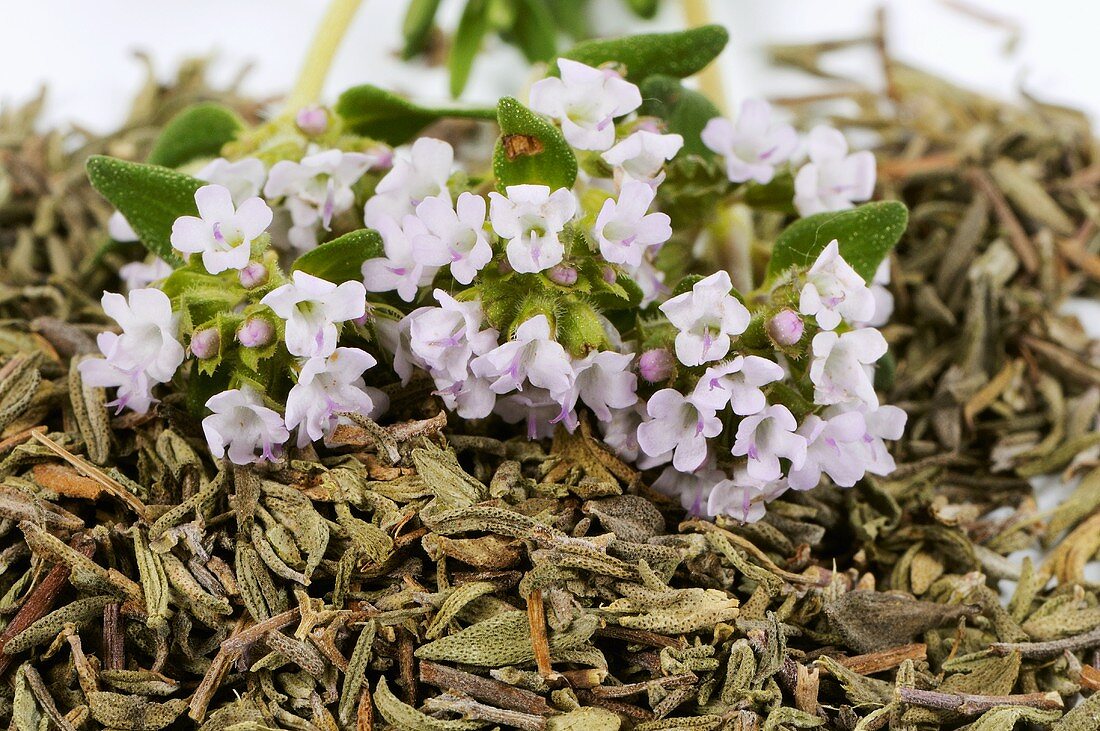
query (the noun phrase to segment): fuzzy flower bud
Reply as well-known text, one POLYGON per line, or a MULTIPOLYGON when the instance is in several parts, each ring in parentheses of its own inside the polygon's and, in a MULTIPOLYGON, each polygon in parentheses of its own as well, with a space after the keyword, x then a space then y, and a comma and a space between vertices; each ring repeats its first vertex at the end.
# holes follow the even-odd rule
POLYGON ((253 261, 249 263, 239 271, 239 280, 241 285, 247 289, 252 289, 264 285, 268 281, 269 275, 267 268, 262 263, 253 261))
POLYGON ((800 341, 804 332, 804 323, 801 317, 793 310, 784 308, 768 320, 766 324, 766 331, 773 342, 780 346, 792 346, 800 341))
POLYGON ((271 323, 262 318, 254 317, 246 321, 237 331, 237 339, 244 347, 253 348, 262 347, 270 343, 274 335, 274 328, 271 323))
POLYGON ((609 266, 605 266, 602 270, 601 274, 603 278, 607 283, 612 284, 616 283, 617 279, 617 275, 614 269, 609 266))
POLYGON ((557 264, 549 269, 547 273, 548 278, 553 282, 562 286, 572 286, 577 282, 578 274, 576 268, 565 264, 557 264))
POLYGON ((199 359, 205 359, 213 357, 218 353, 220 346, 220 336, 218 330, 214 328, 206 328, 193 333, 190 343, 190 349, 192 354, 199 359))
POLYGON ((329 122, 328 113, 324 108, 317 106, 310 106, 300 109, 296 116, 296 123, 299 129, 304 133, 308 135, 314 136, 323 134, 328 128, 329 122))
POLYGON ((643 352, 639 359, 639 373, 644 380, 651 383, 663 382, 669 378, 672 373, 674 362, 674 358, 668 350, 661 348, 655 348, 643 352))

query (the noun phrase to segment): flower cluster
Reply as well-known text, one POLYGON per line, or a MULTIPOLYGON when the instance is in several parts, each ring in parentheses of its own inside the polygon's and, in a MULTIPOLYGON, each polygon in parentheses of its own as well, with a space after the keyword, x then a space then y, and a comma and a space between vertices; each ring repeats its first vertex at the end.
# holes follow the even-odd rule
MULTIPOLYGON (((189 377, 223 378, 225 387, 207 401, 203 429, 212 452, 238 463, 277 459, 290 441, 299 448, 327 439, 347 414, 376 418, 387 410, 387 398, 363 379, 368 369, 376 385, 427 377, 444 406, 466 420, 498 416, 538 439, 594 418, 610 448, 642 469, 663 468, 654 486, 680 497, 688 511, 757 521, 768 503, 787 490, 813 489, 825 476, 841 487, 894 468, 884 441, 900 438, 906 414, 877 400, 873 365, 887 352, 886 340, 873 326, 888 316, 888 292, 873 289, 842 255, 843 242, 831 241, 808 268, 795 267, 753 292, 738 293, 725 270, 668 283, 660 253, 676 236, 664 187, 686 141, 656 118, 639 116, 642 93, 612 67, 595 68, 561 58, 559 75, 532 85, 529 108, 553 122, 578 159, 581 173, 573 184, 552 186, 529 179, 488 192, 463 170, 450 143, 422 136, 406 147, 318 145, 331 119, 321 110, 304 110, 295 121, 310 141, 294 159, 219 159, 198 173, 208 183, 194 194, 198 215, 181 215, 172 226, 171 245, 188 263, 175 271, 162 262, 129 273, 130 295, 104 294, 104 308, 123 331, 99 337, 104 358, 82 362, 85 380, 117 389, 116 405, 146 412, 154 401, 152 387, 173 380, 188 353, 196 365, 189 377), (350 217, 374 233, 381 245, 363 260, 356 279, 329 281, 297 267, 284 275, 277 252, 312 251, 350 217)), ((760 100, 747 100, 736 121, 712 118, 701 134, 701 144, 721 157, 733 197, 742 184, 766 185, 800 153, 800 138, 760 100)), ((875 170, 871 153, 850 153, 840 132, 818 127, 808 137, 806 162, 793 174, 794 204, 803 215, 848 208, 871 197, 875 170)))

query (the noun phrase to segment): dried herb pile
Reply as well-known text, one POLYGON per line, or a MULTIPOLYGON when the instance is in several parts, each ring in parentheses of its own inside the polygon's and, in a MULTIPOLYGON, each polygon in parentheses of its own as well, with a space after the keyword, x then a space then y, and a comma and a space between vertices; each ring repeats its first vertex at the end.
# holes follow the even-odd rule
MULTIPOLYGON (((1100 471, 1096 470, 1097 349, 1056 306, 1069 293, 1096 295, 1095 142, 1073 113, 1003 107, 893 65, 890 100, 863 94, 865 117, 853 122, 882 132, 883 180, 914 209, 913 226, 895 264, 895 379, 885 389, 911 413, 912 425, 891 479, 785 495, 757 525, 691 521, 582 429, 544 444, 447 422, 422 384, 391 393, 402 422, 344 427, 334 453, 267 471, 214 465, 185 403, 169 398, 150 417, 110 416, 101 390, 84 386, 72 361, 93 347, 95 283, 111 275, 111 256, 94 259, 106 213, 54 136, 37 137, 14 115, 3 124, 5 183, 0 183, 0 255, 3 259, 0 346, 0 714, 13 728, 396 729, 860 729, 1005 731, 1026 724, 1063 731, 1100 729, 1100 590, 1085 580, 1083 565, 1100 551, 1100 471), (1037 513, 1026 477, 1066 468, 1084 475, 1079 489, 1052 514, 1037 513), (1043 564, 1009 562, 1007 553, 1042 543, 1055 548, 1043 564), (997 589, 1005 577, 1018 582, 1007 604, 997 589)), ((189 75, 117 136, 88 140, 81 153, 146 140, 132 129, 154 131, 166 99, 190 100, 211 92, 189 75)))

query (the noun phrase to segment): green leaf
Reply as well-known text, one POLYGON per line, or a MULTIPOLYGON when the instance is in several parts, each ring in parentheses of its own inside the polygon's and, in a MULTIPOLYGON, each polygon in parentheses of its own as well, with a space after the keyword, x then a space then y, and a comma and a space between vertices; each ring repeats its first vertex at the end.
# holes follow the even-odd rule
POLYGON ((793 205, 794 191, 793 175, 788 170, 777 174, 768 184, 762 184, 751 181, 744 185, 744 202, 756 209, 772 210, 784 213, 793 214, 797 211, 793 205))
POLYGON ((399 145, 409 140, 430 124, 442 118, 455 117, 490 120, 496 120, 496 110, 489 108, 462 108, 458 107, 432 108, 420 106, 399 95, 369 84, 365 84, 348 89, 340 95, 335 108, 336 113, 343 119, 347 128, 356 134, 379 140, 391 145, 399 145))
POLYGON ((575 155, 557 127, 531 111, 511 97, 503 97, 498 104, 497 114, 501 132, 494 151, 493 169, 498 189, 503 190, 508 186, 529 183, 547 185, 554 189, 563 187, 571 188, 576 178, 578 167, 575 155))
POLYGON ((234 139, 245 126, 243 120, 231 109, 212 102, 204 102, 187 107, 170 120, 158 137, 147 159, 148 164, 175 168, 199 158, 219 156, 223 146, 234 139))
POLYGON ((334 283, 338 284, 348 281, 362 281, 362 265, 364 261, 384 255, 383 241, 379 233, 371 229, 362 229, 354 231, 322 244, 299 257, 292 266, 292 270, 300 270, 334 283))
POLYGON ((517 44, 529 62, 548 61, 553 58, 557 51, 557 38, 556 25, 547 4, 547 0, 517 0, 518 10, 512 30, 517 44))
POLYGON ((626 3, 635 14, 644 19, 651 19, 655 16, 659 6, 659 0, 626 0, 626 3))
POLYGON ((870 281, 879 265, 904 233, 908 219, 908 212, 904 204, 896 201, 885 201, 866 204, 851 210, 816 214, 796 221, 784 230, 777 238, 768 267, 768 278, 773 278, 791 267, 807 267, 813 264, 820 252, 834 239, 838 241, 840 254, 865 281, 870 281))
POLYGON ((461 94, 467 83, 473 63, 489 24, 489 0, 468 0, 465 6, 453 39, 448 61, 450 76, 450 94, 456 98, 461 94))
POLYGON ((183 262, 173 250, 170 242, 171 228, 177 217, 184 215, 198 215, 193 195, 204 182, 164 167, 129 162, 105 156, 89 157, 86 167, 92 186, 121 212, 148 250, 177 267, 183 262))
POLYGON ((405 42, 402 53, 403 59, 408 60, 419 54, 425 50, 439 5, 441 0, 411 0, 404 19, 402 31, 405 42))
POLYGON ((709 159, 715 155, 703 143, 700 135, 708 120, 721 115, 719 111, 709 99, 699 92, 686 88, 677 80, 669 76, 656 75, 648 77, 640 86, 643 102, 638 114, 649 116, 656 116, 665 120, 669 132, 681 134, 685 140, 681 155, 694 154, 709 159))
POLYGON ((617 38, 583 41, 561 56, 591 66, 597 66, 609 62, 616 62, 625 67, 626 78, 636 84, 653 74, 660 74, 683 79, 700 71, 722 52, 729 38, 727 30, 719 25, 708 25, 680 32, 645 34, 617 38))

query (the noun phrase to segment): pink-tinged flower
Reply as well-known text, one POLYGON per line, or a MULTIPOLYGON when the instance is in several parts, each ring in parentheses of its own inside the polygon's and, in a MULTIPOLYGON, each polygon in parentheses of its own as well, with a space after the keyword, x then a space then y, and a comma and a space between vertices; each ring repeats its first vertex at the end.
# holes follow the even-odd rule
POLYGON ((107 228, 110 238, 116 241, 124 243, 140 241, 140 238, 130 225, 120 211, 116 211, 108 218, 107 228))
POLYGON ((248 386, 238 389, 231 389, 211 397, 206 403, 206 407, 213 413, 202 420, 202 428, 211 452, 217 459, 227 455, 232 463, 240 465, 250 464, 259 461, 274 461, 289 436, 281 415, 272 409, 264 406, 258 393, 248 386))
POLYGON ((511 394, 498 399, 493 410, 508 423, 525 423, 528 439, 540 439, 550 437, 555 430, 554 417, 560 413, 561 407, 560 402, 545 389, 539 388, 527 388, 523 392, 511 394))
POLYGON ((870 151, 864 151, 848 154, 848 144, 843 134, 836 129, 820 126, 812 130, 809 137, 809 162, 800 169, 795 178, 795 205, 802 217, 817 213, 850 209, 857 202, 869 200, 873 194, 876 176, 875 157, 870 151))
POLYGON ((460 380, 450 381, 445 374, 435 377, 436 389, 434 393, 442 398, 446 407, 464 419, 478 419, 487 417, 492 413, 497 401, 497 395, 491 390, 491 382, 487 379, 478 377, 469 372, 460 380))
POLYGON ((248 289, 252 289, 266 284, 269 278, 269 272, 267 268, 263 263, 256 261, 252 261, 240 270, 238 275, 238 279, 242 287, 248 289))
POLYGON ((830 331, 822 332, 815 336, 812 342, 813 359, 810 368, 810 378, 815 387, 814 402, 823 405, 841 404, 850 401, 861 402, 873 408, 878 406, 878 399, 874 389, 872 364, 886 354, 888 347, 885 339, 879 331, 872 328, 867 328, 840 334, 830 331))
POLYGON ((736 469, 732 478, 723 480, 714 485, 709 494, 706 509, 710 516, 725 515, 744 523, 758 522, 766 512, 765 505, 783 494, 788 488, 786 480, 763 480, 755 478, 744 469, 736 469))
POLYGON ((264 189, 265 196, 269 199, 284 198, 284 204, 290 213, 292 225, 288 234, 290 244, 300 250, 310 250, 318 244, 318 227, 328 231, 333 218, 350 209, 355 197, 351 186, 378 160, 375 155, 330 149, 312 152, 297 162, 286 160, 275 163, 270 170, 264 189))
POLYGON ((409 349, 422 365, 434 375, 442 375, 452 382, 466 380, 471 357, 481 355, 497 347, 498 332, 493 329, 480 330, 484 319, 480 302, 476 300, 460 302, 438 288, 433 294, 441 306, 418 309, 415 315, 409 317, 409 349))
POLYGON ((220 352, 220 334, 217 328, 212 327, 194 331, 189 342, 189 348, 193 356, 200 359, 212 358, 220 352))
POLYGON ((639 307, 644 307, 666 296, 670 291, 669 287, 664 284, 665 274, 648 259, 644 259, 638 267, 626 267, 627 272, 642 291, 642 299, 639 307))
POLYGON ((793 310, 784 308, 771 317, 765 325, 767 333, 773 342, 780 346, 793 346, 801 340, 805 330, 805 326, 801 317, 793 310))
POLYGON ((249 262, 251 243, 266 231, 272 220, 272 211, 263 200, 257 197, 248 199, 235 209, 229 189, 219 185, 206 185, 197 190, 194 197, 200 216, 181 216, 174 222, 170 238, 173 248, 185 253, 201 253, 204 267, 213 275, 226 270, 243 268, 249 262))
POLYGON ((194 177, 208 183, 223 186, 229 190, 234 204, 240 206, 245 200, 259 195, 267 176, 267 171, 262 161, 251 156, 233 162, 220 157, 211 161, 196 173, 194 177))
POLYGON ((428 232, 413 238, 412 247, 416 258, 433 267, 449 266, 451 275, 461 284, 470 284, 477 273, 489 263, 493 254, 485 229, 486 211, 485 199, 473 193, 465 192, 458 197, 454 208, 448 198, 437 196, 426 198, 416 206, 416 215, 428 232))
POLYGON ((894 405, 883 405, 876 409, 861 408, 866 425, 866 432, 862 438, 866 451, 866 470, 872 474, 884 476, 893 472, 896 467, 895 460, 886 448, 884 440, 894 441, 902 437, 907 419, 907 413, 894 405))
POLYGON ((739 356, 708 368, 696 385, 694 393, 696 399, 717 410, 722 410, 728 403, 736 415, 746 416, 759 413, 766 407, 766 399, 761 387, 784 377, 784 369, 773 361, 757 356, 739 356))
POLYGON ((546 275, 549 280, 558 285, 568 287, 575 285, 579 277, 578 270, 573 266, 560 263, 555 265, 548 270, 546 275))
POLYGON ((523 391, 525 383, 551 392, 558 404, 573 385, 573 372, 568 356, 562 346, 552 338, 548 318, 544 315, 537 315, 520 325, 513 338, 472 361, 471 368, 475 375, 493 380, 492 391, 497 394, 505 394, 514 391, 523 391))
POLYGON ((243 323, 236 333, 236 338, 241 345, 247 348, 261 348, 271 343, 275 334, 274 326, 266 319, 262 317, 251 317, 243 323))
POLYGON ((610 420, 598 424, 602 434, 604 443, 617 455, 626 462, 639 462, 639 468, 644 469, 651 465, 642 466, 639 461, 646 457, 640 450, 637 440, 637 428, 643 421, 646 415, 645 402, 640 400, 626 408, 612 410, 610 420))
POLYGON ((121 334, 106 332, 100 333, 97 340, 100 350, 112 365, 126 372, 144 371, 154 382, 168 382, 184 359, 184 349, 178 340, 179 315, 172 312, 170 299, 159 289, 146 288, 131 291, 126 299, 117 293, 104 292, 101 301, 104 312, 118 323, 122 330, 121 334))
POLYGON ((863 477, 869 462, 866 455, 864 437, 866 430, 864 416, 857 410, 822 418, 812 414, 807 417, 797 432, 807 441, 806 458, 801 467, 789 471, 788 480, 791 489, 806 490, 816 487, 824 473, 839 487, 851 487, 863 477))
POLYGON ((694 366, 723 358, 730 349, 731 337, 743 333, 750 321, 750 314, 743 304, 731 294, 732 284, 728 272, 719 271, 695 283, 690 292, 685 292, 670 299, 661 305, 660 309, 679 331, 675 340, 676 355, 683 365, 694 366))
POLYGON ((763 99, 745 99, 742 104, 736 124, 718 116, 708 121, 701 134, 702 141, 709 149, 725 158, 727 178, 732 182, 741 183, 752 180, 765 185, 772 180, 777 166, 788 160, 798 145, 798 135, 792 126, 774 121, 771 106, 763 99))
POLYGON ((301 357, 328 356, 335 350, 337 339, 337 323, 362 317, 365 313, 366 291, 361 283, 352 281, 337 285, 301 271, 293 271, 291 282, 268 293, 261 301, 286 321, 285 336, 288 351, 293 355, 301 357))
POLYGON ((450 202, 448 182, 454 162, 454 151, 449 143, 433 138, 419 138, 409 149, 400 151, 394 160, 393 167, 379 182, 372 197, 366 203, 364 216, 368 226, 372 226, 376 216, 387 215, 399 220, 407 214, 412 214, 419 204, 430 197, 440 197, 450 202))
POLYGON ((349 412, 374 417, 380 414, 388 405, 385 395, 377 389, 367 389, 361 375, 378 362, 371 355, 357 348, 339 347, 328 357, 314 357, 305 362, 298 375, 298 380, 287 396, 285 422, 287 430, 298 428, 297 445, 302 447, 311 442, 330 437, 339 420, 339 414, 349 412))
POLYGON ((806 457, 806 439, 795 432, 797 423, 792 413, 784 405, 771 405, 757 413, 743 418, 738 427, 731 453, 735 456, 747 456, 747 473, 753 479, 765 481, 778 480, 782 474, 779 458, 789 459, 793 470, 801 468, 806 457))
POLYGON ((410 329, 413 319, 431 308, 423 307, 415 310, 399 320, 380 317, 375 320, 375 328, 380 344, 384 350, 393 356, 392 366, 394 370, 401 379, 402 385, 407 385, 417 367, 427 371, 427 365, 414 356, 410 349, 410 329))
POLYGON ((666 460, 671 456, 674 467, 678 470, 691 472, 705 462, 707 454, 707 439, 717 436, 722 430, 722 420, 715 415, 715 410, 673 389, 662 389, 651 396, 647 406, 647 414, 651 418, 638 427, 638 443, 643 452, 652 457, 666 460))
POLYGON ((714 486, 728 478, 724 471, 715 468, 713 456, 709 456, 703 465, 692 472, 682 472, 671 466, 666 467, 651 486, 665 495, 678 498, 683 509, 691 516, 707 518, 715 517, 708 511, 709 497, 714 486))
POLYGON ((639 358, 639 373, 644 380, 650 383, 657 383, 665 381, 671 376, 675 367, 675 360, 672 354, 665 348, 655 348, 643 352, 639 358))
POLYGON ((117 389, 114 399, 106 403, 106 407, 114 407, 116 414, 128 409, 140 414, 146 414, 156 400, 152 395, 151 391, 156 382, 150 379, 144 370, 140 369, 123 370, 104 358, 88 358, 80 362, 78 366, 84 384, 88 386, 117 389))
POLYGON ((839 254, 838 243, 835 239, 826 246, 806 275, 806 282, 800 294, 799 310, 803 315, 816 316, 817 324, 825 330, 834 330, 842 320, 850 323, 863 322, 873 317, 875 310, 874 296, 861 277, 839 254))
POLYGON ((173 272, 172 266, 158 257, 152 257, 150 261, 132 262, 122 266, 118 272, 127 292, 148 287, 152 283, 165 278, 173 272))
POLYGON ((647 250, 659 246, 668 240, 672 233, 669 216, 661 212, 647 213, 656 193, 653 188, 643 182, 628 182, 623 185, 617 201, 612 199, 606 200, 596 219, 594 230, 602 256, 609 262, 634 266, 640 265, 647 250))
POLYGON ((376 216, 372 224, 383 240, 384 256, 367 260, 362 265, 363 283, 370 292, 396 291, 403 301, 410 302, 414 300, 420 287, 430 284, 437 271, 436 267, 428 266, 423 257, 418 256, 413 241, 428 234, 428 230, 415 215, 405 215, 400 223, 395 219, 381 214, 376 216))
POLYGON ((629 181, 640 181, 654 186, 660 184, 665 176, 662 170, 666 161, 672 160, 682 147, 684 140, 680 134, 662 134, 639 129, 615 145, 601 155, 603 160, 615 168, 616 180, 622 185, 629 181))
POLYGON ((575 148, 585 150, 608 150, 615 142, 614 119, 632 112, 641 105, 642 99, 638 86, 625 80, 614 70, 594 68, 576 61, 560 58, 556 61, 562 76, 543 79, 532 85, 530 93, 530 107, 535 111, 550 117, 560 122, 564 138, 575 148))
POLYGON ((302 132, 308 135, 313 136, 324 134, 327 130, 329 126, 329 116, 327 110, 320 106, 316 105, 312 105, 303 108, 298 111, 295 117, 295 124, 302 132))
POLYGON ((563 400, 561 412, 557 419, 563 422, 571 430, 576 427, 577 421, 574 409, 579 398, 600 421, 609 421, 612 417, 611 409, 623 409, 633 405, 637 400, 637 376, 629 370, 634 355, 610 351, 592 351, 587 356, 573 362, 573 385, 563 400))
POLYGON ((889 258, 882 260, 874 275, 870 287, 874 301, 874 314, 864 322, 860 322, 856 324, 876 327, 881 327, 888 323, 894 309, 894 298, 888 287, 891 280, 891 270, 889 258))
POLYGON ((490 193, 490 216, 494 232, 507 241, 506 252, 509 265, 518 273, 539 273, 561 262, 564 254, 564 246, 557 236, 576 213, 576 199, 570 190, 562 187, 552 193, 547 185, 517 185, 506 188, 507 197, 494 192, 490 193))

